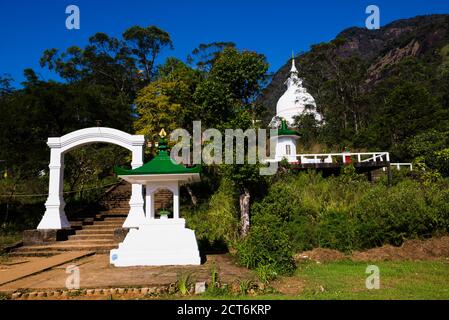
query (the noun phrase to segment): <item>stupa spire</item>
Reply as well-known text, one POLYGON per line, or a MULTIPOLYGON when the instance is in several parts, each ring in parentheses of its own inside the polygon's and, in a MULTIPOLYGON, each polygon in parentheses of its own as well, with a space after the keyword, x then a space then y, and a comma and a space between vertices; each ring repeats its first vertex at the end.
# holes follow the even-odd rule
POLYGON ((293 49, 292 52, 292 64, 290 72, 298 72, 295 65, 295 59, 293 49))

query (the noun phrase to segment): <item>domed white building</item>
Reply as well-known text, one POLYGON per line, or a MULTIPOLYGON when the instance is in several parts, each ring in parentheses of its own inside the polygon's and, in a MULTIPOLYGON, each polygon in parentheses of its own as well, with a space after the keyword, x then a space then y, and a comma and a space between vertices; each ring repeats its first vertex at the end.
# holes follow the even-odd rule
POLYGON ((292 65, 289 77, 286 81, 287 89, 277 102, 276 115, 272 120, 270 124, 271 128, 278 128, 278 132, 276 146, 275 161, 280 161, 284 159, 291 163, 297 162, 296 155, 296 140, 300 138, 297 132, 287 128, 293 126, 295 121, 295 117, 300 115, 309 114, 313 115, 320 125, 322 122, 322 116, 317 112, 315 100, 307 91, 303 86, 303 80, 298 76, 298 72, 295 65, 295 59, 292 57, 292 65))
POLYGON ((295 59, 293 58, 289 77, 285 82, 287 89, 283 95, 278 100, 276 108, 276 116, 272 118, 271 125, 273 127, 280 127, 280 119, 285 119, 290 127, 294 124, 294 117, 306 114, 312 114, 318 122, 322 123, 322 116, 317 112, 316 103, 314 99, 307 91, 305 87, 303 87, 303 80, 298 76, 298 72, 295 65, 295 59))

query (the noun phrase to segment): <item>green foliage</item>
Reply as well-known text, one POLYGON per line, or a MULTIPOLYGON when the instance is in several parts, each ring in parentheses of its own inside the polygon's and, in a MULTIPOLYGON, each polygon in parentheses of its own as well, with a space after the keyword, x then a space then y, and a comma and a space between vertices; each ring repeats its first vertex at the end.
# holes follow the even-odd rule
MULTIPOLYGON (((228 46, 217 55, 207 77, 203 82, 199 84, 194 96, 196 103, 200 106, 201 112, 201 119, 210 127, 217 127, 233 120, 235 114, 243 109, 247 109, 250 104, 260 92, 264 83, 268 66, 264 56, 255 52, 247 51, 240 51, 232 47, 228 46)), ((252 109, 248 111, 256 111, 252 109)))
POLYGON ((210 270, 210 276, 211 274, 210 280, 206 289, 206 295, 211 296, 220 296, 227 295, 229 294, 229 290, 227 285, 223 285, 220 281, 219 275, 217 267, 213 265, 210 270))
POLYGON ((191 274, 187 273, 182 273, 178 275, 178 279, 176 283, 177 287, 177 290, 183 295, 187 295, 189 292, 191 285, 192 287, 191 274))
POLYGON ((161 128, 165 128, 169 132, 178 128, 183 128, 186 121, 187 112, 190 108, 189 102, 190 98, 190 91, 188 85, 182 81, 177 80, 173 81, 156 80, 144 88, 139 92, 135 101, 136 105, 136 111, 139 116, 134 125, 138 133, 146 135, 153 141, 157 141, 157 135, 161 128))
POLYGON ((222 51, 226 48, 229 47, 235 48, 235 44, 232 42, 212 42, 214 43, 203 44, 203 43, 193 50, 191 54, 187 58, 188 63, 195 65, 197 69, 203 72, 208 72, 210 70, 222 51))
POLYGON ((152 72, 156 58, 160 53, 163 48, 168 47, 173 48, 171 37, 167 32, 155 26, 144 27, 134 26, 125 31, 123 34, 123 38, 127 41, 126 45, 130 52, 135 56, 139 66, 143 71, 147 80, 152 80, 152 72))
POLYGON ((273 280, 277 277, 278 273, 277 274, 276 266, 269 264, 265 265, 260 265, 256 267, 255 271, 258 278, 260 282, 267 284, 272 280, 273 280))
POLYGON ((349 251, 353 249, 354 244, 356 237, 356 230, 355 221, 351 218, 351 214, 343 209, 331 209, 323 213, 319 220, 317 227, 318 231, 317 234, 319 247, 323 247, 336 249, 342 251, 349 251))
POLYGON ((251 287, 252 285, 252 281, 247 279, 243 280, 240 280, 239 282, 239 286, 240 292, 242 295, 246 295, 251 287))
POLYGON ((272 270, 280 274, 291 274, 295 269, 295 264, 292 257, 293 253, 292 247, 288 236, 282 229, 277 227, 277 225, 253 224, 248 235, 244 239, 236 241, 234 244, 236 250, 239 263, 247 267, 247 268, 256 269, 260 267, 269 265, 272 270))
MULTIPOLYGON (((405 239, 426 237, 448 231, 448 207, 443 199, 447 196, 447 180, 443 179, 427 184, 403 177, 390 188, 383 183, 370 184, 364 179, 349 179, 345 175, 325 179, 314 173, 303 173, 298 175, 291 174, 272 185, 266 197, 252 205, 253 216, 252 221, 256 236, 259 231, 256 227, 263 227, 266 235, 280 231, 287 236, 287 241, 294 251, 307 250, 316 247, 324 247, 347 251, 374 247, 388 243, 399 246, 405 239)), ((253 256, 245 251, 248 246, 242 247, 239 253, 246 265, 254 265, 253 256)), ((255 236, 251 241, 261 240, 255 236)))
POLYGON ((431 182, 437 180, 441 176, 449 176, 449 131, 439 131, 432 129, 430 129, 407 140, 406 152, 413 158, 415 167, 420 173, 422 180, 431 182))
POLYGON ((202 240, 203 245, 207 247, 213 246, 214 244, 227 243, 236 237, 238 226, 238 213, 235 198, 235 187, 232 181, 227 179, 223 179, 216 193, 212 195, 208 203, 203 204, 195 208, 191 208, 189 211, 185 210, 185 216, 190 227, 195 230, 198 239, 202 240))
POLYGON ((295 118, 295 122, 294 126, 297 128, 299 133, 301 137, 300 141, 306 151, 310 150, 312 146, 320 140, 321 129, 317 121, 314 116, 315 115, 309 114, 303 114, 295 118))
POLYGON ((383 186, 377 186, 366 193, 354 209, 356 228, 356 237, 359 247, 364 248, 379 246, 385 243, 400 245, 406 238, 412 238, 430 236, 434 230, 434 221, 437 214, 436 209, 429 206, 427 202, 426 195, 418 183, 411 181, 404 181, 390 188, 383 186))

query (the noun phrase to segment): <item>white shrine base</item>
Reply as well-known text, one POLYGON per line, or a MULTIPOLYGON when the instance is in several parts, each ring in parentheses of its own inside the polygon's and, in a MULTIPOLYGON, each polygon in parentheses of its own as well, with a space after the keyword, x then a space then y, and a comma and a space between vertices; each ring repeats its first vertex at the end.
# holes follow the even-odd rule
POLYGON ((119 248, 110 251, 110 263, 118 267, 135 266, 150 266, 173 265, 200 265, 200 257, 194 231, 185 227, 185 219, 149 219, 137 229, 130 229, 123 242, 119 244, 119 248))

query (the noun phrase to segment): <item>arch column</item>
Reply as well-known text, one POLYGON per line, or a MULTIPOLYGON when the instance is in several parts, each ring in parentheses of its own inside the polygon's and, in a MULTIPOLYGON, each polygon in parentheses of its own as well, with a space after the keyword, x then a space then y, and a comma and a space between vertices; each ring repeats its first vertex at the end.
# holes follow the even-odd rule
MULTIPOLYGON (((144 202, 143 193, 143 186, 140 184, 132 184, 132 192, 131 197, 129 202, 130 208, 128 215, 123 225, 123 228, 137 228, 145 222, 144 202)), ((137 168, 143 165, 143 150, 142 145, 135 145, 132 149, 132 161, 131 165, 133 169, 137 168)))
POLYGON ((65 203, 63 197, 63 193, 64 161, 64 155, 61 151, 60 146, 56 145, 52 145, 49 140, 48 145, 51 147, 49 170, 49 193, 45 204, 46 210, 44 215, 37 228, 38 230, 47 229, 58 229, 71 228, 64 211, 65 203))

